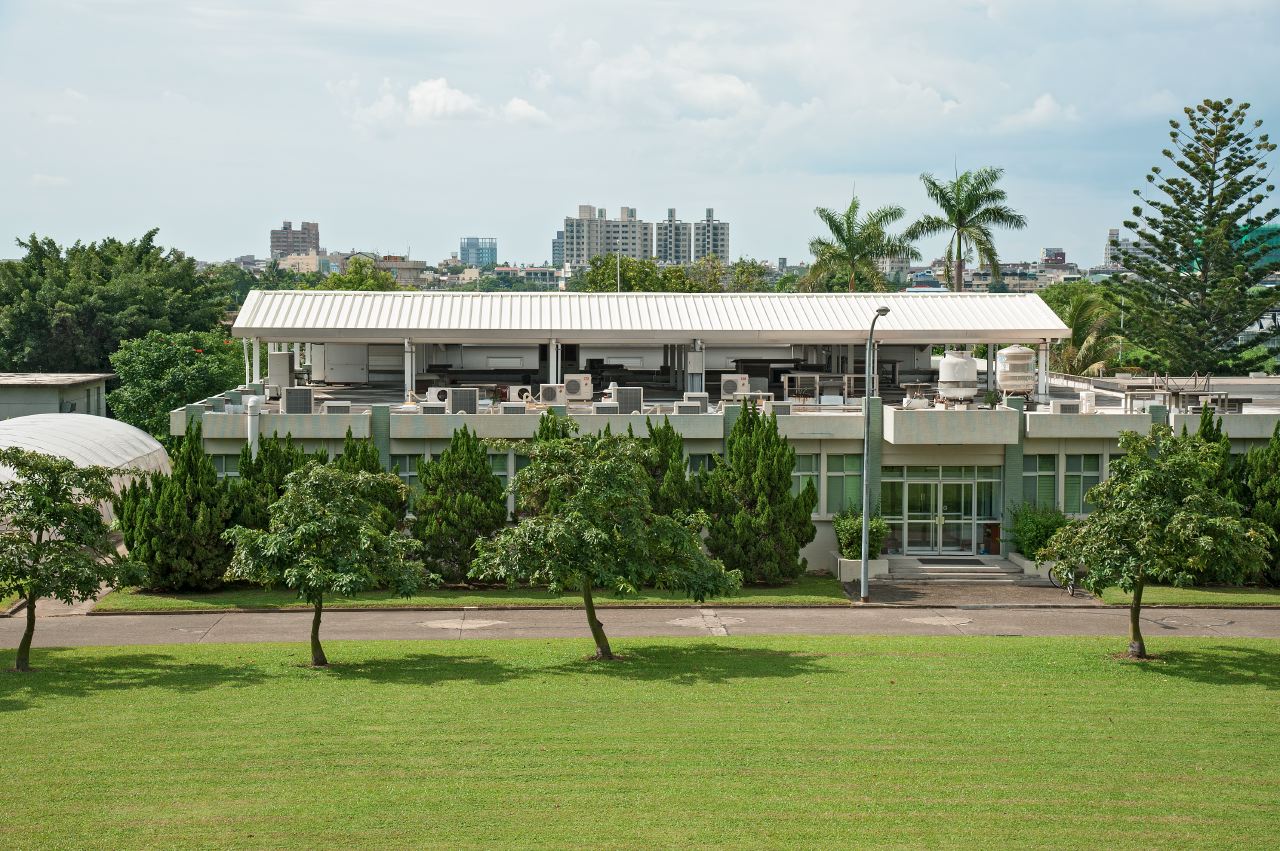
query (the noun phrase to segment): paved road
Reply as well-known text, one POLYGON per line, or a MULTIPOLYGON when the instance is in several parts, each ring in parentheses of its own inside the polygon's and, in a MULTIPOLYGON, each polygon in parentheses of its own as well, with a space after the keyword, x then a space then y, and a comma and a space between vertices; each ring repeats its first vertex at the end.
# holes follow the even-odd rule
MULTIPOLYGON (((1127 635, 1127 610, 1104 608, 1050 609, 843 608, 783 609, 735 608, 639 608, 603 610, 600 615, 611 637, 792 634, 831 635, 1127 635)), ((254 613, 112 616, 69 615, 40 617, 34 641, 41 646, 273 642, 306 641, 311 615, 306 612, 254 613)), ((414 611, 394 610, 375 612, 330 611, 325 613, 323 631, 325 639, 439 639, 589 637, 581 610, 511 610, 414 611)), ((1148 609, 1143 632, 1149 639, 1161 636, 1255 637, 1280 638, 1280 610, 1210 609, 1148 609)), ((0 619, 0 647, 15 647, 25 623, 23 617, 0 619)))

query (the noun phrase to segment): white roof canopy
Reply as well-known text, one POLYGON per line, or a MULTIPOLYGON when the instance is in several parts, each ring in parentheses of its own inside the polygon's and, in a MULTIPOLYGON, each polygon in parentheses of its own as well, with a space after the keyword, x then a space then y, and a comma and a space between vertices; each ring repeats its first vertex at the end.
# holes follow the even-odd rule
POLYGON ((1068 336, 1068 329, 1037 294, 851 293, 847 294, 527 293, 286 291, 251 291, 233 327, 234 336, 278 342, 400 342, 515 344, 549 341, 630 344, 675 344, 700 339, 710 344, 844 344, 864 341, 877 306, 885 305, 892 311, 876 325, 876 340, 892 343, 1031 343, 1068 336))

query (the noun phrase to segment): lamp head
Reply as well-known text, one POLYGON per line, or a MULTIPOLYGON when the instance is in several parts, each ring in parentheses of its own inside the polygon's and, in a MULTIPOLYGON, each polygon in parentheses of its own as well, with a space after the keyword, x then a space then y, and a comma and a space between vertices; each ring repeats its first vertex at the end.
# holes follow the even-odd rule
POLYGON ((876 309, 876 314, 881 317, 885 316, 890 312, 890 308, 887 306, 881 306, 876 309))

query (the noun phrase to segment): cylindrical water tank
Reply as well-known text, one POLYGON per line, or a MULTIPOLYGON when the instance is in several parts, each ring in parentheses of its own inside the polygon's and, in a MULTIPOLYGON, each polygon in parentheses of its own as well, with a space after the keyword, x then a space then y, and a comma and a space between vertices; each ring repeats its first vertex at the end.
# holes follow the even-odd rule
POLYGON ((1036 354, 1034 350, 1020 345, 1012 345, 999 350, 997 354, 997 386, 1002 392, 1015 394, 1035 392, 1036 386, 1036 354))
POLYGON ((938 393, 942 398, 954 401, 970 401, 977 395, 977 365, 970 352, 961 350, 951 350, 946 353, 939 365, 938 393))

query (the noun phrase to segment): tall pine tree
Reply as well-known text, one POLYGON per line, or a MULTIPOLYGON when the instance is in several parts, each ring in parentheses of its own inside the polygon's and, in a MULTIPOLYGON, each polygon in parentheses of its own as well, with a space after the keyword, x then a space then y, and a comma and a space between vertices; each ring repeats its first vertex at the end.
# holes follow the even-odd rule
POLYGON ((423 558, 428 570, 451 582, 464 581, 471 566, 476 539, 489 537, 503 527, 508 515, 503 486, 491 470, 485 444, 464 425, 454 431, 449 445, 438 458, 430 461, 419 460, 417 465, 419 490, 413 498, 414 536, 423 543, 423 558))
MULTIPOLYGON (((256 459, 252 454, 248 445, 242 448, 238 468, 238 477, 227 481, 236 510, 235 525, 264 530, 269 526, 269 506, 280 498, 284 491, 286 475, 304 466, 309 457, 302 447, 294 443, 290 435, 283 439, 274 436, 261 440, 256 459)), ((323 453, 319 459, 323 464, 323 453)))
POLYGON ((664 417, 662 423, 656 426, 647 419, 648 439, 646 443, 646 454, 645 465, 650 477, 650 502, 655 513, 669 515, 677 511, 689 512, 698 507, 694 481, 688 475, 687 462, 684 455, 683 437, 670 423, 668 418, 664 417))
POLYGON ((141 575, 140 579, 148 589, 173 591, 210 590, 221 584, 231 557, 230 546, 221 536, 235 512, 226 483, 219 479, 211 458, 203 451, 200 422, 191 421, 172 458, 172 472, 139 479, 122 491, 115 502, 130 562, 141 575))
POLYGON ((706 541, 707 549, 730 569, 739 569, 747 582, 777 584, 793 580, 807 569, 807 561, 800 557, 800 549, 814 539, 816 532, 811 516, 819 498, 811 481, 796 495, 791 491, 796 452, 778 432, 776 416, 761 414, 745 403, 727 441, 727 454, 707 476, 705 497, 711 518, 706 541))
POLYGON ((1280 233, 1270 226, 1280 210, 1262 208, 1272 190, 1266 156, 1277 147, 1260 130, 1262 121, 1248 119, 1249 104, 1209 100, 1185 109, 1186 122, 1170 121, 1171 147, 1161 152, 1172 168, 1153 167, 1147 177, 1148 189, 1133 190, 1140 203, 1124 226, 1135 233, 1139 246, 1131 250, 1113 243, 1122 265, 1130 273, 1117 280, 1112 297, 1125 316, 1125 337, 1154 354, 1171 375, 1239 372, 1268 365, 1272 356, 1259 346, 1266 337, 1240 343, 1238 336, 1280 300, 1280 289, 1260 286, 1265 276, 1280 269, 1280 233))

